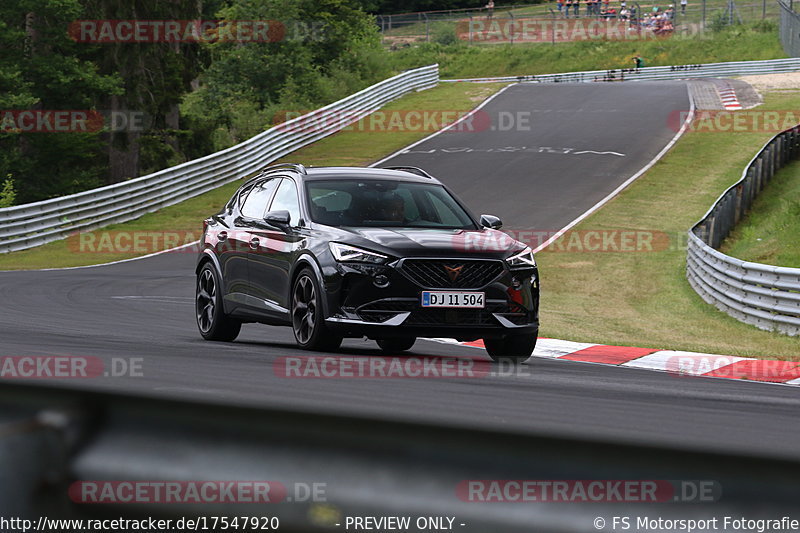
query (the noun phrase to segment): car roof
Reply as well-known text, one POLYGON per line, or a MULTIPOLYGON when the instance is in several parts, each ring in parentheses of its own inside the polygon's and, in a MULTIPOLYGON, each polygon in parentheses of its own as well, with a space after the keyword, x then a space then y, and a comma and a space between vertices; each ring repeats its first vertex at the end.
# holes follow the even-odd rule
POLYGON ((383 180, 396 180, 409 181, 421 183, 428 183, 441 184, 438 180, 432 177, 426 177, 410 171, 402 170, 385 169, 369 167, 308 167, 305 174, 296 174, 304 180, 325 180, 348 179, 358 178, 362 179, 383 180))

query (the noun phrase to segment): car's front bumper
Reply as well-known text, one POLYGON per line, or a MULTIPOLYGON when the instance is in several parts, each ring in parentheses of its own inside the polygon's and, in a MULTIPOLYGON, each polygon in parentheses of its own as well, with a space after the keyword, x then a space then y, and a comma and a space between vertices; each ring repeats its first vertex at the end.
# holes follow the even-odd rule
POLYGON ((505 266, 485 285, 465 288, 432 288, 422 286, 403 273, 396 265, 360 265, 338 264, 334 273, 326 278, 329 311, 325 324, 337 333, 349 337, 364 336, 374 338, 407 337, 438 337, 472 340, 483 338, 496 338, 519 334, 537 334, 538 328, 539 287, 537 270, 533 268, 511 270, 505 266), (421 293, 425 290, 450 290, 484 292, 486 306, 482 309, 425 308, 421 306, 421 293))

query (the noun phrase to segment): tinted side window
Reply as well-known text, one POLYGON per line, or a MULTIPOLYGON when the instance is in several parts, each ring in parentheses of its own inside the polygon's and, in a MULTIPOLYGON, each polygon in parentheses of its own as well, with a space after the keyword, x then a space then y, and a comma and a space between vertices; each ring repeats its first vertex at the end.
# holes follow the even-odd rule
POLYGON ((280 179, 273 178, 256 184, 247 196, 241 209, 242 215, 249 218, 262 219, 266 212, 269 201, 280 179))
POLYGON ((292 180, 288 179, 283 179, 279 187, 270 207, 270 211, 287 210, 290 214, 290 225, 297 226, 300 219, 299 203, 297 190, 292 180))

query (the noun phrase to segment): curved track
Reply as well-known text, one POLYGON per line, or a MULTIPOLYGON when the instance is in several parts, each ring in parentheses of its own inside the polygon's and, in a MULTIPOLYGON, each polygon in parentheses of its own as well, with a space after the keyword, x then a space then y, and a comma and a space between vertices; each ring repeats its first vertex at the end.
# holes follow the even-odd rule
MULTIPOLYGON (((299 355, 290 330, 248 324, 233 345, 202 342, 193 318, 194 254, 177 252, 115 265, 73 270, 0 273, 0 297, 3 303, 0 355, 78 355, 111 358, 142 358, 143 377, 68 380, 66 386, 131 391, 153 396, 212 399, 224 403, 279 406, 305 410, 417 420, 469 427, 510 427, 531 433, 570 436, 590 436, 613 442, 654 443, 676 447, 795 458, 799 456, 796 414, 800 402, 795 389, 754 383, 674 377, 659 373, 536 358, 515 375, 454 379, 368 379, 312 380, 277 378, 272 366, 279 356, 299 355)), ((415 164, 428 169, 448 184, 476 211, 502 214, 507 226, 558 230, 616 188, 653 158, 676 133, 667 125, 670 112, 689 108, 685 84, 514 85, 482 109, 495 118, 501 111, 531 113, 530 130, 445 133, 432 138, 384 164, 415 164)), ((470 348, 420 341, 411 352, 416 355, 444 355, 482 358, 482 353, 470 348)), ((350 340, 343 345, 353 354, 378 354, 373 342, 350 340)))

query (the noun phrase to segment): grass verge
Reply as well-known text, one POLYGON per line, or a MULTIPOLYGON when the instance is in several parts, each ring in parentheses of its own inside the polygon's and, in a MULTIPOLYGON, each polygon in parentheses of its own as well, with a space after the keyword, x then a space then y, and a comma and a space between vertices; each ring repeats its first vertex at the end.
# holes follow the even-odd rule
POLYGON ((800 267, 800 161, 791 163, 779 171, 756 199, 748 215, 741 220, 724 244, 721 251, 736 258, 756 262, 789 267, 800 267))
POLYGON ((452 45, 426 44, 393 52, 390 57, 396 68, 403 69, 439 62, 442 78, 462 78, 492 76, 504 76, 627 68, 633 67, 632 57, 638 54, 645 58, 646 66, 670 65, 783 58, 786 56, 779 42, 775 26, 769 22, 731 27, 721 31, 702 34, 677 36, 665 39, 627 40, 590 40, 555 44, 526 44, 479 46, 469 46, 462 43, 452 45))
MULTIPOLYGON (((392 128, 387 132, 376 131, 369 124, 370 116, 346 129, 291 154, 290 161, 316 166, 331 165, 360 166, 367 165, 434 132, 417 128, 392 128)), ((162 234, 167 231, 180 234, 182 242, 189 242, 200 237, 202 220, 219 210, 241 184, 237 181, 176 205, 165 208, 130 222, 108 226, 96 232, 120 232, 115 234, 162 234)), ((139 253, 112 253, 81 250, 77 236, 27 250, 0 255, 0 270, 9 270, 70 267, 92 265, 132 258, 161 250, 166 247, 145 245, 139 253)), ((382 111, 430 111, 466 112, 501 88, 503 84, 443 84, 436 88, 407 95, 385 106, 382 111)), ((88 248, 106 250, 114 246, 101 246, 88 248)), ((101 234, 94 241, 99 244, 103 242, 101 234)), ((126 239, 124 246, 131 244, 126 239)))
MULTIPOLYGON (((669 235, 670 243, 666 250, 649 252, 584 252, 542 251, 538 258, 542 275, 542 335, 581 341, 781 359, 798 358, 798 339, 760 330, 737 321, 703 302, 687 283, 685 276, 686 263, 685 232, 700 218, 726 187, 735 182, 750 159, 773 134, 760 132, 691 132, 686 133, 671 151, 648 172, 603 208, 576 227, 577 231, 627 229, 657 232, 669 235)), ((795 109, 800 103, 800 95, 775 93, 766 95, 763 110, 795 109)))

